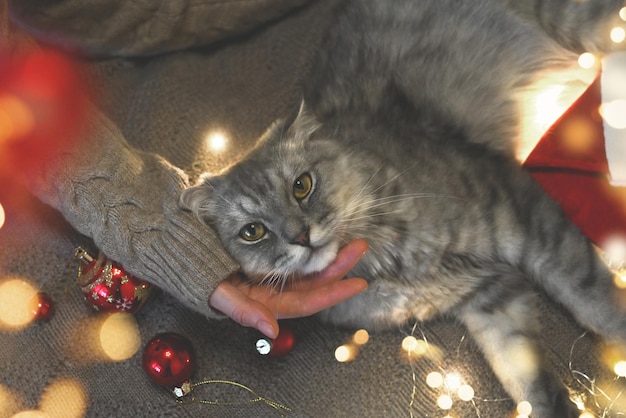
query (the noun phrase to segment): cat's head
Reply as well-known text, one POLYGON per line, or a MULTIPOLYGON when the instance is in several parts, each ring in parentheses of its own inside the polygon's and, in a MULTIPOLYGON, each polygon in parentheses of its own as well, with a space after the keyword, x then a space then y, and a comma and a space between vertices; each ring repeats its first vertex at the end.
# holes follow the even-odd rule
POLYGON ((253 278, 284 277, 294 274, 306 274, 322 270, 332 262, 345 239, 342 233, 345 209, 358 195, 361 186, 359 176, 351 176, 349 157, 338 142, 329 140, 319 133, 319 124, 303 107, 292 124, 288 125, 282 122, 275 123, 265 134, 248 156, 219 175, 203 177, 197 185, 184 191, 180 203, 214 228, 228 251, 240 264, 244 272, 253 278))

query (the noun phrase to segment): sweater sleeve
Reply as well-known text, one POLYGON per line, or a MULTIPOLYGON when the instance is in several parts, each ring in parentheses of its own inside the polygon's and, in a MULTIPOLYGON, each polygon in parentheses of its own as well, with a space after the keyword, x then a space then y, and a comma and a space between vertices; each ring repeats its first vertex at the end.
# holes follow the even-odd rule
POLYGON ((150 55, 208 44, 244 34, 306 4, 311 0, 249 0, 243 1, 199 0, 59 0, 52 2, 44 0, 10 0, 13 15, 29 32, 44 42, 79 50, 90 55, 111 56, 133 56, 150 55))
POLYGON ((122 264, 129 272, 154 284, 176 297, 191 308, 208 316, 216 317, 216 313, 209 309, 208 298, 219 282, 239 267, 224 250, 214 231, 180 208, 178 202, 180 193, 187 184, 187 177, 183 172, 157 155, 136 150, 129 146, 115 125, 97 110, 89 111, 88 126, 83 139, 67 149, 59 150, 29 178, 30 188, 37 197, 59 210, 76 230, 94 239, 95 243, 106 255, 122 264))

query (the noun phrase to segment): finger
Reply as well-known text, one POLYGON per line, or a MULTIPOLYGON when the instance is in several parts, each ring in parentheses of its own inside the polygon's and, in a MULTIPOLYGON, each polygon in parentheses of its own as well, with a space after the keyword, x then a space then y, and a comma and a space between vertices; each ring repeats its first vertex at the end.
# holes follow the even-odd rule
POLYGON ((340 250, 334 262, 325 269, 320 272, 311 275, 303 281, 309 282, 311 286, 318 286, 322 283, 330 282, 339 280, 349 273, 352 268, 358 263, 361 258, 368 250, 368 245, 366 241, 362 239, 358 239, 350 242, 340 250))
POLYGON ((275 317, 271 310, 262 303, 249 297, 234 285, 227 281, 222 281, 210 296, 209 301, 210 306, 228 316, 241 325, 255 328, 265 335, 270 338, 277 338, 279 328, 275 317))
POLYGON ((312 290, 302 291, 295 290, 285 292, 274 300, 271 304, 277 318, 282 319, 301 317, 312 315, 344 301, 364 291, 368 286, 367 282, 360 278, 350 278, 318 287, 312 290))

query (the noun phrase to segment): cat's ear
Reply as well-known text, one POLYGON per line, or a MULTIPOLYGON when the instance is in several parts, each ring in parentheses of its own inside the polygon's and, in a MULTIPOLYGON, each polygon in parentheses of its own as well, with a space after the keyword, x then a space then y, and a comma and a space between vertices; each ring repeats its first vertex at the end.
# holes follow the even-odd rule
POLYGON ((211 194, 213 187, 205 180, 196 185, 183 190, 179 199, 179 204, 181 208, 190 211, 201 220, 206 221, 209 213, 209 205, 211 197, 211 194))
POLYGON ((288 135, 299 141, 308 140, 315 131, 320 128, 321 125, 313 114, 308 108, 303 99, 298 113, 288 130, 288 135))

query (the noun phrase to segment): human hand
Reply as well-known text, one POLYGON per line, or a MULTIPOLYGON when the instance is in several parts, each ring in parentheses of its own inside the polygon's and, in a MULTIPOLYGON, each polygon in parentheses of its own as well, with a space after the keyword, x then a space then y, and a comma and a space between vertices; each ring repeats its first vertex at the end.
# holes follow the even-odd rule
POLYGON ((219 284, 209 298, 209 306, 223 313, 242 325, 255 328, 270 338, 276 338, 279 330, 277 319, 304 317, 314 314, 350 298, 367 289, 367 282, 360 278, 342 279, 356 264, 369 248, 365 240, 353 240, 340 250, 334 262, 322 272, 288 281, 279 292, 267 286, 251 283, 235 273, 219 284))

